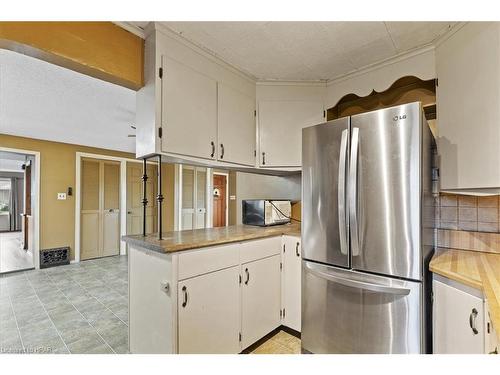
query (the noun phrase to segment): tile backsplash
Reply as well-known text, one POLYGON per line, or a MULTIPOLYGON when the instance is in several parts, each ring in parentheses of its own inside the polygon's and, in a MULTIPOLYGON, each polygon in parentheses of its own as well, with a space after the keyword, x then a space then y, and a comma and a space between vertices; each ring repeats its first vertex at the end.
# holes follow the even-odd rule
POLYGON ((490 196, 459 195, 440 193, 438 200, 437 209, 438 247, 454 248, 468 250, 500 253, 500 195, 490 196))
POLYGON ((439 197, 439 203, 437 211, 437 224, 439 229, 458 230, 463 231, 482 232, 499 233, 500 229, 499 225, 500 219, 500 195, 490 196, 481 196, 463 195, 445 194, 441 193, 439 197))

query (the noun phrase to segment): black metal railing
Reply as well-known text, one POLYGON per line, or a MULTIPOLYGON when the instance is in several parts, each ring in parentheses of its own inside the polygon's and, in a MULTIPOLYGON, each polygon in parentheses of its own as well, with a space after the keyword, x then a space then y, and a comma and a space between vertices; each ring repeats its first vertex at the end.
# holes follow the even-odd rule
POLYGON ((146 229, 147 207, 148 203, 147 194, 147 183, 148 179, 147 170, 147 160, 148 160, 154 157, 158 157, 157 174, 157 187, 158 193, 156 198, 158 203, 158 214, 158 239, 161 240, 162 238, 162 203, 164 199, 162 192, 162 166, 161 155, 154 155, 143 159, 143 173, 142 177, 143 187, 143 197, 142 201, 143 209, 143 236, 146 236, 146 229))

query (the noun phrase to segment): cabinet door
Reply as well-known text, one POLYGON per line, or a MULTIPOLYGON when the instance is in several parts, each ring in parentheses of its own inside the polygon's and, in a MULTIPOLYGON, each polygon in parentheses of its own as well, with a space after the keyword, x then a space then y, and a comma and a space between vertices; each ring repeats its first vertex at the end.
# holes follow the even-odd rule
POLYGON ((169 57, 163 56, 162 101, 162 151, 207 159, 215 159, 217 150, 216 143, 217 121, 217 85, 216 81, 169 57))
POLYGON ((219 160, 244 165, 255 166, 255 159, 255 103, 254 99, 226 85, 219 83, 218 88, 218 156, 219 160))
POLYGON ((239 265, 226 269, 185 280, 178 283, 178 335, 179 353, 221 353, 231 354, 240 352, 239 334, 240 330, 239 299, 239 265))
POLYGON ((259 144, 260 148, 259 163, 260 167, 301 167, 302 134, 302 128, 318 124, 324 122, 323 113, 323 103, 314 101, 260 101, 258 106, 259 120, 259 144))
POLYGON ((442 189, 498 188, 500 184, 500 149, 498 145, 500 141, 500 105, 500 93, 498 89, 500 82, 500 26, 495 22, 473 22, 466 25, 436 48, 436 67, 438 80, 437 95, 438 150, 440 154, 440 183, 442 189))
POLYGON ((284 275, 282 288, 284 313, 284 325, 299 332, 301 331, 301 245, 299 237, 284 236, 284 260, 283 271, 284 275))
POLYGON ((270 257, 243 264, 241 269, 242 279, 242 291, 241 295, 242 311, 242 349, 244 349, 269 333, 280 325, 280 294, 281 286, 280 255, 276 255, 270 257))
POLYGON ((433 327, 434 353, 439 354, 483 354, 485 349, 484 344, 485 340, 484 327, 484 304, 482 299, 458 289, 438 281, 434 280, 433 285, 434 300, 433 301, 433 327))
POLYGON ((490 315, 490 311, 487 300, 484 304, 485 312, 485 328, 484 326, 485 334, 485 354, 498 354, 499 345, 498 338, 497 334, 493 325, 491 321, 490 315))

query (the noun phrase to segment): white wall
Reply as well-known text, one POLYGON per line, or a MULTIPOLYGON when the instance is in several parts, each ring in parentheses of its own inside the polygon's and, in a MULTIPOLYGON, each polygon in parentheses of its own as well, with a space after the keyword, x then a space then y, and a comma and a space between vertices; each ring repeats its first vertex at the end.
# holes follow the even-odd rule
POLYGON ((236 224, 242 224, 242 200, 247 199, 289 199, 293 201, 297 201, 301 199, 301 174, 283 177, 252 174, 250 173, 236 172, 236 186, 237 208, 236 224))

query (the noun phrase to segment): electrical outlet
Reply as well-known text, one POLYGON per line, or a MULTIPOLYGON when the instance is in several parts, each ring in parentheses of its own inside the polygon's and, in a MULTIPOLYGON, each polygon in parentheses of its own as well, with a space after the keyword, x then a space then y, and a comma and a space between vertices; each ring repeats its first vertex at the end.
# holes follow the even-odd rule
POLYGON ((60 200, 66 200, 66 193, 58 193, 57 195, 57 199, 60 200))

